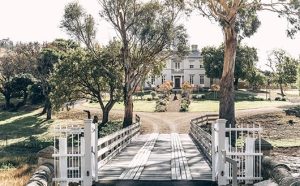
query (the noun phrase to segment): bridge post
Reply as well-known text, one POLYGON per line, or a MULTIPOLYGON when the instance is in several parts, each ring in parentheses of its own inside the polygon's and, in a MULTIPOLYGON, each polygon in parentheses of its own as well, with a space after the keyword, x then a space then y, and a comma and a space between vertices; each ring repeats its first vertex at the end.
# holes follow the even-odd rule
POLYGON ((85 164, 84 167, 85 169, 82 176, 83 176, 83 186, 91 186, 92 184, 92 164, 91 157, 92 151, 91 140, 91 128, 92 120, 90 119, 85 119, 84 122, 84 139, 85 145, 84 143, 85 148, 83 149, 85 150, 84 155, 84 160, 85 164))
POLYGON ((218 147, 217 151, 218 161, 217 167, 218 171, 218 176, 217 174, 218 180, 218 185, 226 185, 227 181, 225 170, 225 167, 226 157, 223 156, 226 155, 221 152, 224 151, 225 151, 225 128, 226 120, 224 119, 218 119, 216 122, 216 124, 218 128, 218 138, 217 136, 218 142, 218 147))

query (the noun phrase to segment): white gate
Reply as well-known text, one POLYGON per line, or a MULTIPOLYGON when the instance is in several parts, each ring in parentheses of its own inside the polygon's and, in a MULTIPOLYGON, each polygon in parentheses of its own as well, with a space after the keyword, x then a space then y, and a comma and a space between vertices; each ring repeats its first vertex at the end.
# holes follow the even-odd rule
POLYGON ((54 147, 59 150, 53 154, 54 160, 55 177, 54 177, 53 181, 61 186, 65 186, 69 183, 74 182, 80 183, 84 186, 91 186, 93 180, 97 182, 98 176, 97 156, 98 151, 96 150, 98 138, 98 128, 97 124, 92 123, 91 119, 84 120, 84 125, 80 124, 62 125, 60 124, 54 127, 54 147))
POLYGON ((218 185, 226 185, 230 183, 230 181, 232 185, 237 185, 237 182, 241 183, 242 182, 246 184, 253 184, 255 181, 262 180, 261 171, 261 161, 263 153, 261 151, 261 135, 262 129, 259 124, 258 126, 254 124, 248 125, 242 125, 238 128, 232 128, 230 125, 229 128, 225 128, 226 120, 222 119, 218 119, 212 126, 212 177, 213 181, 218 181, 218 185), (235 146, 231 143, 235 140, 235 146))

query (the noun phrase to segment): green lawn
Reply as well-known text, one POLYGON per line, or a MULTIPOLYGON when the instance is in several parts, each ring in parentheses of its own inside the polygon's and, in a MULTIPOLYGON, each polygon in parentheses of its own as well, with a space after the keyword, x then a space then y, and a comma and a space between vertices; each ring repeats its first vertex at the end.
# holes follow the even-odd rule
MULTIPOLYGON (((138 100, 135 100, 134 103, 134 111, 143 112, 154 112, 155 108, 155 101, 138 100)), ((124 110, 124 107, 123 102, 119 102, 121 103, 116 103, 112 109, 113 110, 124 110)), ((96 108, 100 108, 98 103, 85 103, 84 106, 86 106, 96 108)))
MULTIPOLYGON (((276 107, 286 105, 288 104, 288 102, 278 101, 239 101, 235 103, 236 110, 251 109, 257 108, 276 107)), ((192 101, 190 105, 189 110, 191 112, 206 112, 204 111, 211 112, 217 112, 219 109, 219 101, 215 101, 208 100, 204 101, 192 101)))
POLYGON ((1 119, 0 124, 0 169, 18 167, 24 164, 36 162, 35 153, 44 148, 52 144, 53 139, 49 132, 49 128, 53 121, 45 121, 43 117, 39 116, 39 112, 42 110, 35 109, 31 110, 29 109, 26 111, 14 112, 0 111, 0 115, 1 119))
POLYGON ((279 140, 271 139, 266 140, 273 145, 275 147, 293 147, 300 146, 300 138, 296 138, 290 139, 291 138, 287 139, 277 139, 279 140))

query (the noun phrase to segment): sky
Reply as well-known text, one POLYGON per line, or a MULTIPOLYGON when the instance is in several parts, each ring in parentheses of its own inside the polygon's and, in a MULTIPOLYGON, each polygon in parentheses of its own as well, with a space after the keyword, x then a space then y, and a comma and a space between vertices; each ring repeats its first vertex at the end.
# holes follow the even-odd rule
MULTIPOLYGON (((36 41, 40 42, 47 41, 52 41, 56 38, 71 38, 59 27, 63 14, 65 5, 73 1, 74 0, 0 0, 0 39, 9 38, 14 41, 24 41, 22 42, 36 41)), ((252 37, 244 39, 242 43, 257 48, 259 58, 258 67, 262 69, 266 69, 267 57, 272 50, 280 48, 285 50, 294 57, 298 58, 300 55, 300 34, 296 34, 295 39, 290 39, 286 37, 286 29, 288 26, 287 22, 283 19, 278 18, 275 14, 268 12, 263 12, 259 14, 259 16, 262 23, 257 32, 252 37)), ((217 24, 212 22, 207 19, 200 16, 196 12, 188 18, 184 18, 182 21, 186 27, 189 38, 189 44, 197 44, 200 49, 206 46, 219 46, 223 40, 223 34, 221 29, 217 24)), ((111 25, 100 19, 98 13, 100 9, 97 0, 76 0, 85 8, 87 12, 93 15, 97 23, 97 40, 101 43, 106 43, 115 36, 114 31, 111 25)))

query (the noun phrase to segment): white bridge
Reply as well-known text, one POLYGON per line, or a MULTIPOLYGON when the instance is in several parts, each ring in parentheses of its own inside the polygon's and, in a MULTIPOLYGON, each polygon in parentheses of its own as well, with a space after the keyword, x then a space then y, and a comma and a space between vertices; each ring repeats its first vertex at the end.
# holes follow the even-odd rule
POLYGON ((195 182, 199 184, 220 185, 230 184, 235 185, 239 182, 250 184, 262 179, 261 174, 261 161, 260 136, 261 128, 254 125, 237 128, 225 128, 225 120, 217 119, 218 115, 205 115, 191 121, 190 135, 173 133, 169 134, 160 134, 156 133, 140 135, 140 119, 137 115, 135 124, 109 135, 98 139, 98 126, 92 123, 92 120, 85 120, 84 125, 76 125, 56 126, 54 145, 59 150, 53 155, 56 173, 54 181, 60 185, 67 185, 72 182, 80 182, 82 185, 87 186, 108 181, 140 181, 166 181, 171 182, 178 181, 195 182), (232 141, 236 141, 235 145, 230 144, 232 141))

